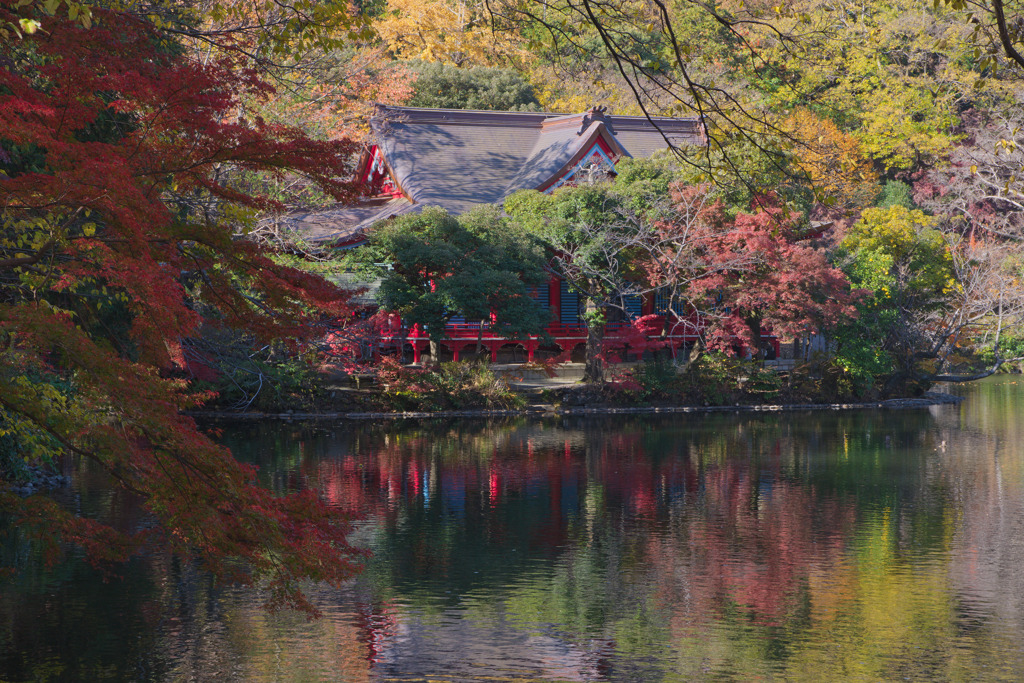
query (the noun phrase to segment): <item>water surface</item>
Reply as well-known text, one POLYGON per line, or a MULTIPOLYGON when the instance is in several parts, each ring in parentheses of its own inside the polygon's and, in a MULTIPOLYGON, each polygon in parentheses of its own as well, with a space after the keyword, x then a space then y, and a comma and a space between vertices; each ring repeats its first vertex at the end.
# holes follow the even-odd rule
MULTIPOLYGON (((398 681, 985 680, 1024 679, 1024 381, 1011 376, 970 386, 964 404, 923 410, 769 415, 574 418, 554 421, 436 421, 385 425, 276 423, 225 425, 223 439, 242 457, 259 465, 264 484, 282 492, 314 486, 340 511, 358 517, 356 537, 374 552, 363 573, 343 589, 309 586, 325 617, 312 623, 293 613, 267 614, 255 592, 214 585, 201 570, 157 553, 140 558, 107 580, 75 557, 46 573, 26 545, 10 537, 3 550, 23 571, 0 585, 0 680, 281 681, 398 681)), ((145 523, 142 508, 81 466, 67 503, 127 526, 145 523)))

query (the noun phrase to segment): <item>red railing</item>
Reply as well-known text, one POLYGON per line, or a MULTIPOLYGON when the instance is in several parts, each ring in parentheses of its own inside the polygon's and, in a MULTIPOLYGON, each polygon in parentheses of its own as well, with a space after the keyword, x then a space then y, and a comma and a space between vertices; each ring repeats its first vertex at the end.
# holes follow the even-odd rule
MULTIPOLYGON (((501 348, 511 344, 521 347, 526 354, 526 362, 533 362, 535 352, 544 344, 554 343, 565 353, 570 353, 578 346, 586 343, 587 331, 583 326, 567 326, 554 322, 546 327, 547 338, 533 335, 515 340, 492 329, 487 321, 448 323, 443 338, 438 341, 458 360, 461 352, 477 343, 489 352, 492 361, 496 361, 501 348)), ((638 348, 638 344, 627 339, 631 335, 648 343, 658 343, 675 355, 683 345, 697 340, 703 329, 703 321, 695 315, 666 324, 665 316, 645 316, 642 327, 647 334, 634 327, 634 321, 616 321, 606 324, 604 345, 606 350, 638 348)), ((407 346, 412 347, 413 363, 419 363, 421 354, 429 347, 429 339, 425 331, 418 325, 406 327, 392 321, 391 326, 381 330, 377 345, 377 353, 391 350, 402 354, 407 346)), ((767 334, 763 339, 778 351, 778 340, 767 334)))

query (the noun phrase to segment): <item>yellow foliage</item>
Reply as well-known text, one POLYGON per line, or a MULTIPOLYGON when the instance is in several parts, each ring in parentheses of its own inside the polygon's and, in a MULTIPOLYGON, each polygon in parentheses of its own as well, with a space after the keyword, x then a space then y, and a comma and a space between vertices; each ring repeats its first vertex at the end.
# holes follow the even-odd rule
POLYGON ((633 94, 624 84, 612 83, 602 80, 585 83, 570 81, 559 75, 553 67, 539 65, 530 72, 530 80, 543 111, 570 113, 580 112, 596 105, 607 106, 613 113, 621 115, 642 115, 643 113, 633 94))
POLYGON ((474 2, 465 0, 388 0, 387 10, 374 24, 375 30, 397 59, 418 59, 455 65, 493 65, 525 56, 521 43, 514 34, 493 31, 488 22, 486 8, 483 1, 474 2))
POLYGON ((932 229, 936 222, 935 218, 927 215, 919 209, 911 210, 898 205, 886 208, 874 207, 864 210, 860 221, 850 228, 843 242, 843 246, 847 249, 877 251, 893 255, 897 259, 909 257, 920 252, 922 243, 927 243, 931 250, 941 259, 947 252, 944 241, 940 233, 932 229))
MULTIPOLYGON (((838 124, 860 140, 862 155, 881 165, 889 173, 938 163, 958 139, 953 130, 958 101, 963 101, 965 85, 974 83, 980 74, 973 69, 978 59, 970 54, 969 26, 961 16, 908 0, 845 7, 843 12, 823 11, 819 4, 806 0, 793 5, 777 25, 780 31, 798 31, 807 37, 796 51, 776 42, 769 48, 800 77, 797 81, 783 82, 770 94, 775 110, 801 107, 812 99, 822 111, 827 109, 838 124), (809 14, 810 26, 802 24, 805 11, 809 14)), ((977 92, 969 97, 977 102, 977 92)))
POLYGON ((854 252, 884 256, 890 267, 903 270, 910 276, 905 286, 910 290, 943 297, 961 288, 954 271, 954 263, 947 237, 933 226, 938 222, 936 218, 925 214, 920 210, 910 210, 898 204, 887 208, 875 207, 864 210, 860 220, 849 229, 841 244, 844 249, 854 252))
POLYGON ((877 176, 870 163, 863 154, 860 142, 853 136, 839 130, 835 124, 828 120, 819 118, 809 111, 799 110, 784 121, 783 128, 798 142, 795 151, 798 164, 807 174, 820 200, 834 203, 839 207, 850 211, 869 205, 878 193, 877 176))
POLYGON ((941 157, 950 147, 955 138, 946 132, 951 128, 955 120, 951 112, 936 98, 908 88, 886 88, 874 107, 862 112, 862 124, 858 134, 863 142, 866 151, 875 158, 881 160, 888 170, 911 168, 922 160, 941 157))

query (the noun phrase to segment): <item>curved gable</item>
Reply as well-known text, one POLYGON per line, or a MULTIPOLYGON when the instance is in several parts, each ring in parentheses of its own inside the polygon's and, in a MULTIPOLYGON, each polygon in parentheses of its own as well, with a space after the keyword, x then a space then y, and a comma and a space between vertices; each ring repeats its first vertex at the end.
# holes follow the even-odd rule
POLYGON ((606 124, 602 120, 591 123, 578 144, 576 150, 558 170, 538 185, 536 189, 547 193, 559 187, 578 183, 584 174, 602 173, 610 177, 614 175, 616 163, 624 156, 632 156, 614 137, 606 124))
POLYGON ((403 197, 404 193, 400 185, 395 178, 383 151, 379 146, 374 144, 364 151, 360 159, 357 172, 358 179, 367 189, 367 194, 371 196, 380 196, 403 197))

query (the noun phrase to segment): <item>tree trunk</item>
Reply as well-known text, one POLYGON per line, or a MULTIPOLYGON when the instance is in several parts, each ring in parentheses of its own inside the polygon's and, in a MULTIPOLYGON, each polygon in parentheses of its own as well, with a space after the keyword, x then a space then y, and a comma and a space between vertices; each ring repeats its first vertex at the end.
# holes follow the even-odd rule
POLYGON ((751 359, 755 361, 760 361, 764 359, 764 353, 762 347, 762 329, 760 317, 755 316, 747 318, 746 322, 753 339, 753 346, 751 350, 751 359))
POLYGON ((604 379, 603 341, 605 330, 605 322, 604 311, 597 307, 591 298, 586 298, 584 317, 587 324, 587 334, 584 375, 583 380, 588 383, 602 383, 604 379))
POLYGON ((703 342, 699 338, 689 350, 685 363, 680 369, 683 370, 689 370, 702 356, 706 350, 703 342))

